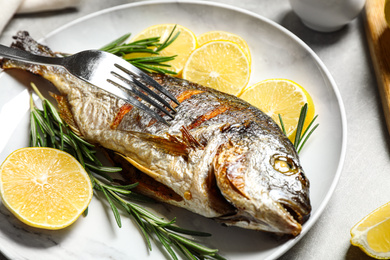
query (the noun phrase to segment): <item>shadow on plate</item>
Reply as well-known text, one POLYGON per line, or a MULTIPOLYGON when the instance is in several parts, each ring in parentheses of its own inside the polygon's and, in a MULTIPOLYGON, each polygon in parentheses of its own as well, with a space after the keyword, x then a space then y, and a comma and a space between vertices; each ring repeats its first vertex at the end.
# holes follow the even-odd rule
POLYGON ((59 94, 58 90, 48 81, 40 76, 38 76, 26 71, 15 69, 6 70, 6 72, 3 72, 10 76, 20 84, 24 86, 28 89, 32 91, 30 84, 32 82, 36 85, 44 97, 48 99, 55 104, 56 104, 55 99, 51 97, 49 93, 51 92, 59 94))
POLYGON ((320 45, 321 46, 325 46, 334 44, 340 41, 348 33, 349 29, 349 25, 344 26, 343 28, 337 31, 330 33, 324 33, 318 32, 309 28, 303 24, 299 17, 292 11, 289 11, 282 20, 281 25, 293 33, 301 39, 310 46, 320 45))
POLYGON ((50 10, 37 12, 27 13, 17 14, 16 17, 23 18, 45 17, 49 17, 65 15, 74 13, 78 12, 78 10, 77 8, 69 7, 70 8, 65 8, 61 10, 50 10))
POLYGON ((367 255, 358 247, 356 247, 351 245, 348 250, 345 256, 345 260, 371 260, 374 258, 372 258, 367 255))
POLYGON ((69 232, 73 228, 77 225, 77 222, 71 226, 67 228, 60 230, 54 230, 56 231, 40 229, 28 226, 20 221, 1 203, 0 206, 0 228, 2 236, 6 237, 10 240, 13 240, 15 243, 20 244, 26 247, 35 248, 47 248, 58 245, 62 240, 69 232))

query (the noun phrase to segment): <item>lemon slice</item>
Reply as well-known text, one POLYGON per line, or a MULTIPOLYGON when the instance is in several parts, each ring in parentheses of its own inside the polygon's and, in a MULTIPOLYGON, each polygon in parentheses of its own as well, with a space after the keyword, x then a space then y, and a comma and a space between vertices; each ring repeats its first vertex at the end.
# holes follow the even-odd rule
POLYGON ((372 212, 365 217, 354 226, 351 230, 351 244, 359 247, 367 254, 372 257, 379 259, 390 259, 390 201, 372 212))
MULTIPOLYGON (((160 56, 172 56, 177 55, 174 60, 165 63, 171 66, 169 70, 173 71, 179 74, 182 70, 190 54, 197 46, 197 42, 195 34, 192 31, 185 27, 180 25, 176 25, 176 28, 172 36, 173 36, 178 32, 180 32, 179 36, 176 38, 174 42, 160 52, 160 56)), ((160 43, 163 43, 169 36, 176 24, 159 24, 147 28, 142 31, 131 39, 131 43, 143 39, 153 37, 160 37, 160 43)), ((125 55, 124 58, 132 58, 152 56, 154 54, 144 53, 134 53, 125 55)))
POLYGON ((250 64, 245 54, 237 44, 229 41, 212 41, 198 48, 191 54, 186 63, 182 75, 184 79, 206 86, 210 87, 229 94, 236 95, 240 93, 243 88, 247 85, 250 75, 250 64))
POLYGON ((73 223, 85 210, 90 202, 93 194, 91 182, 89 176, 81 165, 73 156, 60 150, 49 148, 32 147, 30 148, 23 148, 15 151, 9 155, 0 167, 0 194, 4 205, 20 220, 30 226, 47 229, 58 229, 66 227, 73 223))
POLYGON ((210 31, 202 34, 197 37, 198 45, 200 46, 211 41, 224 40, 230 41, 235 43, 241 47, 245 54, 248 59, 248 60, 251 65, 251 55, 249 47, 247 43, 243 38, 238 35, 229 32, 216 30, 218 31, 210 31))
POLYGON ((250 103, 254 106, 258 108, 271 117, 274 121, 280 125, 279 114, 281 115, 287 135, 290 140, 294 140, 300 113, 302 107, 306 102, 308 105, 307 116, 304 124, 303 131, 307 128, 314 116, 315 110, 313 100, 307 91, 302 87, 293 81, 286 79, 268 79, 255 84, 243 90, 239 97, 250 103))

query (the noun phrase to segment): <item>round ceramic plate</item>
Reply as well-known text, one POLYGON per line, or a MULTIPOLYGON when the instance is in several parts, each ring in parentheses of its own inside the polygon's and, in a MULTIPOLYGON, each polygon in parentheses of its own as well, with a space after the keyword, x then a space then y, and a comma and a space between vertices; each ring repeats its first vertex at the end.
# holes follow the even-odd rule
MULTIPOLYGON (((346 125, 344 108, 334 81, 321 61, 302 41, 282 27, 254 13, 221 4, 193 1, 180 2, 174 1, 149 1, 119 6, 98 12, 63 26, 46 37, 43 41, 54 50, 70 53, 85 49, 98 48, 126 33, 130 32, 134 35, 149 26, 162 23, 177 23, 190 29, 197 35, 212 30, 224 30, 240 35, 248 42, 253 57, 251 84, 270 78, 288 78, 302 85, 313 97, 320 126, 314 133, 301 154, 302 165, 311 183, 312 214, 309 220, 304 224, 302 233, 298 237, 291 239, 279 239, 273 235, 232 227, 224 227, 214 221, 178 208, 160 204, 146 206, 163 217, 170 219, 177 217, 177 223, 185 228, 208 232, 213 235, 200 241, 211 247, 219 249, 221 255, 229 259, 274 259, 283 254, 308 232, 323 211, 338 181, 344 158, 346 142, 346 125)), ((133 221, 126 216, 122 216, 122 228, 118 228, 110 210, 105 201, 95 197, 90 204, 88 217, 81 217, 72 227, 59 231, 45 231, 28 227, 21 223, 6 210, 4 206, 0 204, 0 250, 11 259, 100 259, 163 259, 168 257, 160 249, 158 244, 152 243, 153 251, 148 251, 145 241, 133 221)), ((28 146, 29 130, 29 94, 27 86, 31 80, 43 88, 48 84, 38 77, 22 72, 1 73, 0 85, 4 86, 0 98, 0 162, 15 149, 28 146)))

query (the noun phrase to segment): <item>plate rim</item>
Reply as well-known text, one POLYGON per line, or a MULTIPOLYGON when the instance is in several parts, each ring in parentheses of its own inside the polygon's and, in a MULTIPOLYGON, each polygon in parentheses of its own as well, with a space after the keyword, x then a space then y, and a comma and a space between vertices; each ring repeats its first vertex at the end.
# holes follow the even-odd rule
MULTIPOLYGON (((323 214, 323 212, 328 204, 336 188, 340 178, 345 161, 347 141, 347 124, 345 108, 341 95, 336 83, 331 74, 325 65, 315 52, 302 40, 292 32, 276 22, 275 22, 268 18, 248 10, 228 4, 222 3, 191 0, 153 0, 155 1, 139 2, 122 4, 107 8, 85 15, 67 23, 53 30, 40 39, 39 42, 45 42, 45 40, 59 33, 67 28, 84 21, 101 15, 119 10, 141 6, 155 5, 174 4, 193 4, 201 6, 208 6, 217 7, 234 11, 251 16, 266 23, 285 34, 306 50, 319 66, 329 81, 337 102, 340 113, 341 131, 341 137, 342 139, 339 159, 335 174, 331 184, 324 198, 317 208, 316 214, 311 216, 309 220, 305 223, 305 227, 299 236, 289 240, 283 244, 271 254, 266 257, 266 259, 274 259, 281 256, 289 250, 299 241, 305 236, 323 214)), ((1 251, 7 256, 12 256, 7 249, 2 248, 1 251)))

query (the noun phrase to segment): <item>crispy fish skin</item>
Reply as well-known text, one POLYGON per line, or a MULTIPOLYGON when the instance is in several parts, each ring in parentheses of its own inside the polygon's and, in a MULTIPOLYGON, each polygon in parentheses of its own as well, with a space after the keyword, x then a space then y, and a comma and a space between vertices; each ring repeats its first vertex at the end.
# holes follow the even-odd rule
MULTIPOLYGON (((157 121, 142 111, 109 94, 74 77, 61 68, 49 66, 28 65, 17 61, 3 60, 0 65, 4 69, 23 69, 42 76, 52 82, 66 100, 68 109, 73 116, 74 123, 83 137, 90 142, 98 144, 110 151, 113 158, 125 165, 130 163, 147 175, 145 180, 144 193, 171 204, 182 207, 209 218, 214 218, 223 223, 249 229, 260 230, 296 236, 301 232, 301 224, 310 216, 309 183, 301 167, 297 153, 291 143, 272 119, 256 108, 236 97, 177 78, 164 75, 152 75, 156 80, 175 96, 181 102, 174 120, 165 119, 171 123, 169 127, 157 121)), ((14 47, 42 55, 53 56, 53 51, 37 43, 25 32, 19 32, 15 37, 14 47)))

